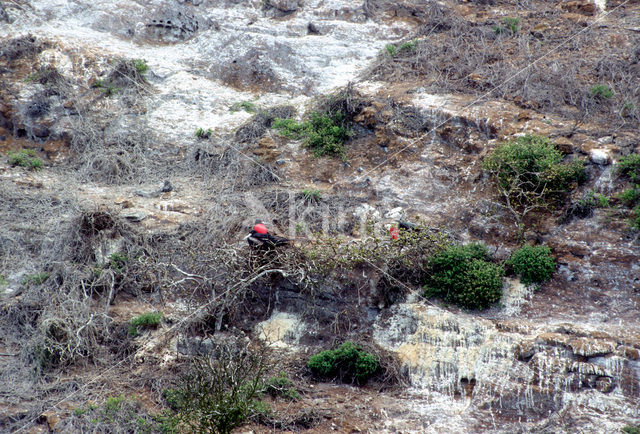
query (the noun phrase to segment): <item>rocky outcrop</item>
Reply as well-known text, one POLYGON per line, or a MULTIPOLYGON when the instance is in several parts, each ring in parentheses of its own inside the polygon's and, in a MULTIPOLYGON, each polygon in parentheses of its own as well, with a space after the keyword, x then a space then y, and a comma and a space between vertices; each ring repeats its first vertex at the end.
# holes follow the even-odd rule
POLYGON ((638 410, 634 404, 640 396, 640 366, 636 360, 634 348, 640 348, 640 333, 622 329, 614 329, 608 332, 570 324, 542 326, 522 320, 492 321, 461 313, 453 314, 439 308, 413 304, 402 304, 394 307, 375 323, 374 338, 379 344, 395 352, 401 360, 414 386, 451 394, 460 394, 471 397, 471 403, 478 408, 491 408, 501 415, 534 421, 561 410, 569 403, 584 401, 583 405, 590 406, 589 402, 607 402, 611 405, 620 405, 622 410, 638 416, 638 410))

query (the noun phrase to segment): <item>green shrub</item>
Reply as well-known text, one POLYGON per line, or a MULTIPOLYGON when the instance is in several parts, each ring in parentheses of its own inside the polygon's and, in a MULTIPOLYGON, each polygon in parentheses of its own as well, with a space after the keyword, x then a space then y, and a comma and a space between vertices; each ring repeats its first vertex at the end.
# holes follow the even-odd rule
POLYGON ((139 328, 148 328, 155 327, 160 324, 162 317, 162 312, 147 312, 136 317, 131 320, 129 328, 129 334, 135 336, 138 334, 139 328))
POLYGON ((318 203, 321 199, 322 198, 320 190, 314 189, 306 188, 302 190, 302 194, 305 202, 310 203, 318 203))
POLYGON ((626 433, 627 434, 640 434, 640 427, 628 425, 622 428, 622 432, 626 433))
POLYGON ((505 263, 512 268, 515 274, 519 275, 521 280, 526 286, 534 283, 540 284, 548 280, 554 272, 556 264, 549 247, 545 246, 532 246, 526 245, 513 252, 511 258, 505 263))
POLYGON ((597 84, 599 85, 594 85, 590 90, 590 94, 593 98, 600 99, 609 99, 614 96, 613 95, 613 91, 609 88, 609 86, 602 84, 597 84))
POLYGON ((108 83, 101 79, 97 79, 93 84, 92 87, 100 90, 105 93, 106 96, 111 96, 116 94, 119 90, 119 89, 115 87, 112 83, 108 83))
POLYGON ((132 63, 136 70, 139 74, 144 74, 150 69, 144 59, 134 59, 133 58, 132 63))
POLYGON ((640 189, 633 188, 629 188, 624 191, 619 195, 619 199, 623 202, 624 205, 628 207, 633 207, 640 199, 640 189))
POLYGON ((40 285, 46 281, 49 277, 49 273, 43 272, 39 272, 41 273, 31 274, 24 277, 22 282, 24 285, 29 284, 36 285, 40 285))
POLYGON ((418 41, 414 40, 410 41, 408 41, 403 43, 398 47, 399 51, 414 51, 416 50, 418 45, 418 41))
POLYGON ((232 112, 236 112, 242 110, 243 110, 249 113, 253 113, 257 112, 257 107, 255 103, 248 101, 243 101, 241 102, 237 102, 233 104, 230 108, 231 113, 232 112))
POLYGON ((507 142, 500 145, 484 160, 484 168, 494 175, 500 187, 506 191, 511 191, 515 188, 519 191, 547 195, 568 190, 572 182, 581 182, 585 180, 584 162, 578 160, 567 164, 561 163, 563 157, 561 153, 555 149, 547 138, 533 135, 525 135, 511 142, 507 142))
POLYGON ((518 32, 518 26, 520 22, 519 18, 513 17, 505 17, 502 21, 502 26, 494 26, 493 29, 496 34, 500 34, 509 33, 513 35, 518 32))
POLYGON ((635 183, 640 183, 640 154, 631 154, 620 159, 617 165, 617 173, 623 176, 629 177, 631 181, 635 183))
POLYGON ((636 205, 633 209, 631 213, 631 216, 629 222, 630 225, 633 229, 640 230, 640 205, 636 205))
POLYGON ((33 170, 38 170, 42 168, 43 164, 42 160, 37 157, 35 151, 28 149, 24 149, 17 152, 10 152, 8 155, 8 163, 12 166, 17 166, 26 167, 33 170))
POLYGON ((198 128, 195 133, 195 136, 200 139, 206 139, 210 138, 213 132, 213 130, 209 128, 209 129, 198 128))
POLYGON ((362 350, 360 346, 356 345, 351 342, 346 342, 336 349, 324 351, 310 357, 307 366, 315 375, 326 378, 337 378, 344 382, 362 384, 379 370, 379 363, 376 356, 362 350))
POLYGON ((292 119, 275 119, 272 125, 280 134, 286 137, 296 139, 303 139, 305 146, 311 149, 316 157, 325 156, 323 155, 346 157, 346 151, 343 144, 350 138, 351 133, 346 126, 345 117, 343 113, 339 112, 332 114, 322 114, 317 112, 313 112, 308 120, 299 123, 292 119))
POLYGON ((430 275, 427 280, 424 293, 425 297, 439 297, 448 302, 454 303, 462 307, 470 309, 483 309, 500 300, 502 291, 504 271, 501 266, 488 262, 489 255, 485 246, 477 243, 472 244, 448 246, 431 257, 429 261, 429 267, 430 275))
POLYGON ((121 273, 124 267, 129 260, 129 258, 124 254, 118 253, 114 253, 109 256, 109 268, 121 273))
POLYGON ((563 156, 550 142, 548 138, 532 135, 525 135, 512 141, 500 144, 484 161, 483 166, 491 175, 508 209, 515 216, 520 231, 519 236, 524 232, 523 219, 532 210, 548 207, 553 199, 557 199, 569 191, 578 183, 583 182, 586 178, 586 174, 583 161, 575 160, 569 163, 562 163, 563 156))
POLYGON ((279 376, 274 376, 267 380, 262 391, 274 397, 282 397, 290 401, 296 401, 300 399, 300 395, 294 386, 292 381, 288 379, 285 373, 281 372, 279 376))
POLYGON ((395 56, 397 53, 396 47, 392 44, 386 44, 385 47, 386 52, 392 57, 396 57, 395 56))
POLYGON ((591 191, 578 201, 578 205, 584 209, 603 208, 607 208, 610 206, 609 202, 609 198, 601 194, 591 191))
POLYGON ((162 395, 170 409, 174 411, 180 411, 185 405, 184 398, 185 400, 183 391, 177 388, 173 389, 165 389, 162 391, 162 395))

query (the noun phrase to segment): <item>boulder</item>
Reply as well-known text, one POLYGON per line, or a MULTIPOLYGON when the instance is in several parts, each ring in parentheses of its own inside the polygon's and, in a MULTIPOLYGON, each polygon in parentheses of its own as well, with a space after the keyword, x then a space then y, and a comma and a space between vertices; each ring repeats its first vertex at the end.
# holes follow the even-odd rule
POLYGON ((602 149, 593 149, 589 151, 589 157, 592 162, 599 165, 608 165, 610 162, 610 158, 609 154, 606 150, 602 149))

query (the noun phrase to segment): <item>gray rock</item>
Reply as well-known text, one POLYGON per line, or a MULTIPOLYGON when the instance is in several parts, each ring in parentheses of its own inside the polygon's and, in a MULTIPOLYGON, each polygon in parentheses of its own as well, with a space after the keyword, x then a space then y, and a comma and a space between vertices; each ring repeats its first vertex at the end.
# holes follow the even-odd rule
POLYGON ((173 191, 173 187, 169 180, 165 180, 162 189, 161 187, 161 192, 169 192, 173 191))
POLYGON ((136 190, 135 193, 138 196, 148 198, 156 198, 160 196, 162 192, 161 190, 154 191, 140 190, 136 190))
POLYGON ((122 213, 122 216, 128 220, 134 222, 139 222, 147 218, 148 214, 142 211, 136 210, 130 210, 122 213))
POLYGON ((589 151, 589 157, 592 162, 599 165, 608 165, 610 162, 610 158, 609 154, 606 150, 602 149, 593 149, 589 151))

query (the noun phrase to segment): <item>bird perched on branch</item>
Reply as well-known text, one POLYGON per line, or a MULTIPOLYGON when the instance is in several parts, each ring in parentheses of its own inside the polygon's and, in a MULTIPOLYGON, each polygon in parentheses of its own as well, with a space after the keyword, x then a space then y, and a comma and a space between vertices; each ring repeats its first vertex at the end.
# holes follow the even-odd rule
POLYGON ((254 248, 266 248, 282 246, 289 244, 290 240, 286 238, 269 234, 266 227, 261 220, 257 220, 253 228, 250 233, 246 238, 249 245, 254 248))

